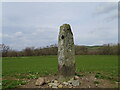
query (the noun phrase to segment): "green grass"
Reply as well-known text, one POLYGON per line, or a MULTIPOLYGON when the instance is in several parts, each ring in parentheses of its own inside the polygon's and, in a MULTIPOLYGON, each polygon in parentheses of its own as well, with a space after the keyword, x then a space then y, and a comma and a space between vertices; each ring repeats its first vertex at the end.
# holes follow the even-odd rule
POLYGON ((8 75, 12 74, 10 75, 14 74, 12 75, 19 73, 38 73, 42 75, 42 74, 55 73, 57 70, 57 57, 55 56, 40 56, 36 57, 18 57, 8 58, 10 57, 6 58, 3 58, 3 75, 8 75))
POLYGON ((78 72, 79 70, 84 72, 85 71, 97 71, 100 72, 98 71, 109 72, 113 72, 117 73, 118 71, 118 56, 108 55, 83 55, 81 56, 76 56, 76 60, 77 68, 78 72))
POLYGON ((9 89, 7 88, 11 89, 9 88, 15 88, 21 85, 24 85, 28 82, 21 80, 3 80, 2 85, 4 86, 3 89, 9 89))
MULTIPOLYGON (((52 75, 57 73, 57 69, 58 65, 57 56, 33 56, 31 57, 4 57, 2 62, 3 78, 5 78, 5 80, 3 80, 3 88, 15 88, 19 86, 21 84, 25 84, 21 81, 11 80, 7 80, 8 76, 9 78, 12 77, 22 79, 24 78, 29 79, 35 79, 39 77, 40 76, 48 75, 52 74, 52 75)), ((75 57, 76 63, 76 70, 77 72, 88 72, 86 73, 94 72, 96 73, 95 77, 97 78, 104 79, 108 79, 113 81, 117 81, 116 76, 117 78, 118 72, 118 56, 114 55, 80 55, 75 57)), ((85 76, 81 74, 81 73, 80 74, 80 76, 85 76)))
MULTIPOLYGON (((57 56, 35 56, 31 57, 7 57, 3 58, 2 64, 3 66, 3 76, 10 75, 25 73, 36 73, 42 75, 53 74, 57 72, 57 64, 58 66, 57 60, 57 56)), ((87 71, 95 72, 103 72, 110 73, 116 75, 117 75, 118 71, 118 56, 110 55, 112 56, 108 55, 109 56, 105 55, 83 55, 79 56, 76 56, 76 70, 79 72, 89 72, 87 71)))

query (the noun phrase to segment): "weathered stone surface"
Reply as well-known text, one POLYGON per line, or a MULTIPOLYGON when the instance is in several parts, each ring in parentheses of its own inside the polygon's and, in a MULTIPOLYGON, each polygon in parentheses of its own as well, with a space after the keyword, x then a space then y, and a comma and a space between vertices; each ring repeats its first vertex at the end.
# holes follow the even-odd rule
POLYGON ((73 86, 79 86, 80 83, 79 80, 73 80, 72 83, 73 86))
POLYGON ((64 77, 69 77, 74 75, 75 73, 75 55, 74 57, 75 53, 74 46, 73 34, 71 30, 71 28, 69 24, 62 24, 64 25, 60 26, 60 30, 58 40, 58 70, 60 75, 64 77))
POLYGON ((56 86, 52 86, 52 88, 59 88, 56 86))
POLYGON ((79 76, 75 76, 74 79, 74 80, 78 80, 79 78, 79 76))
POLYGON ((56 80, 54 80, 54 83, 58 83, 58 81, 56 80))
POLYGON ((58 86, 58 83, 48 83, 48 85, 57 86, 58 86))
POLYGON ((58 88, 62 88, 64 86, 60 84, 59 86, 58 84, 58 88))
POLYGON ((60 84, 56 83, 48 83, 48 86, 54 88, 58 88, 58 85, 60 84))
POLYGON ((63 85, 68 85, 68 82, 63 82, 63 85))
POLYGON ((45 80, 45 83, 49 83, 51 81, 49 80, 45 80))
POLYGON ((69 80, 68 83, 71 83, 72 81, 73 80, 69 80))
POLYGON ((39 86, 45 83, 45 82, 44 78, 41 77, 37 79, 35 85, 38 86, 39 86))
POLYGON ((51 88, 53 86, 50 84, 48 84, 49 88, 51 88))

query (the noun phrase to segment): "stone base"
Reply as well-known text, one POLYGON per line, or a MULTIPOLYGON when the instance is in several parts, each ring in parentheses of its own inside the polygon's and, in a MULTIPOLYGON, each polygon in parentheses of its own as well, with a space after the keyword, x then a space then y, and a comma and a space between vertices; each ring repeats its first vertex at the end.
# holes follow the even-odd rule
POLYGON ((62 82, 63 81, 65 80, 65 81, 70 79, 70 78, 74 77, 75 73, 75 64, 67 66, 65 64, 63 65, 58 65, 59 75, 59 80, 60 78, 62 82), (62 79, 63 79, 63 80, 62 81, 62 79))
POLYGON ((70 79, 74 77, 74 76, 69 77, 71 76, 67 77, 65 77, 61 75, 59 75, 58 80, 60 82, 64 82, 65 81, 66 82, 70 80, 70 79))

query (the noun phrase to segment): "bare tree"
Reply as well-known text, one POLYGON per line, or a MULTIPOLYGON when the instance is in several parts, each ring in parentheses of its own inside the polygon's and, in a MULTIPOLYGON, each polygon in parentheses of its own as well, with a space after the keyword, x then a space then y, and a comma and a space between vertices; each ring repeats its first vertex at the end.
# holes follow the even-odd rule
POLYGON ((1 46, 0 44, 1 48, 2 49, 0 49, 2 53, 3 58, 4 57, 7 56, 8 52, 10 49, 10 47, 4 44, 2 44, 1 46))
POLYGON ((23 51, 26 57, 27 56, 33 56, 34 54, 34 47, 28 47, 23 50, 23 51))

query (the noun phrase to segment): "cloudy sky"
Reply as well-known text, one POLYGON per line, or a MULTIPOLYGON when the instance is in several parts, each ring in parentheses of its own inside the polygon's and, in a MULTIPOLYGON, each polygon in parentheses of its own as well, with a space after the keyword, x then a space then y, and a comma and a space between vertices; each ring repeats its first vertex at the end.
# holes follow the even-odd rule
POLYGON ((118 4, 114 2, 86 2, 77 2, 73 3, 69 2, 60 2, 62 3, 49 2, 43 3, 45 2, 10 2, 6 2, 2 3, 2 23, 3 31, 1 35, 0 33, 0 39, 2 34, 2 43, 3 43, 10 46, 11 48, 16 50, 20 50, 26 47, 30 47, 32 46, 37 47, 41 47, 53 44, 57 44, 57 41, 59 32, 59 28, 61 25, 66 23, 71 25, 72 30, 74 35, 74 40, 76 45, 100 45, 108 43, 117 43, 118 39, 118 4))

